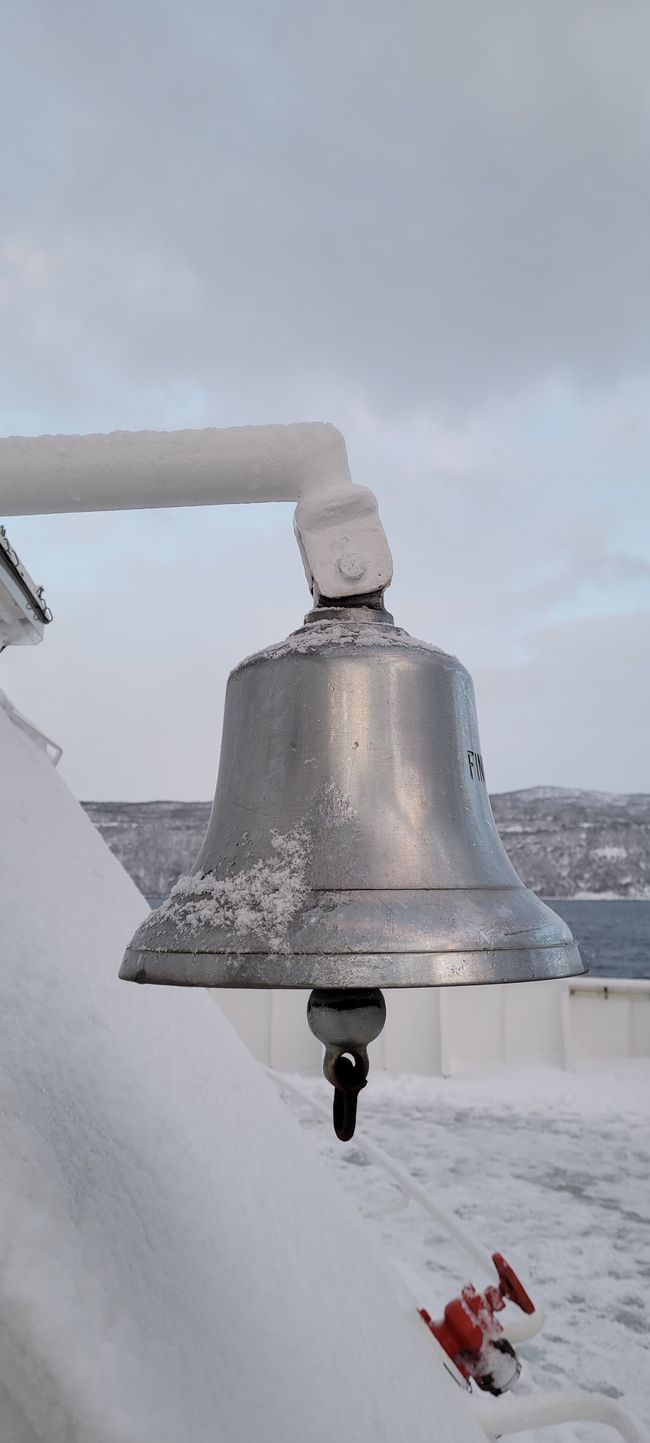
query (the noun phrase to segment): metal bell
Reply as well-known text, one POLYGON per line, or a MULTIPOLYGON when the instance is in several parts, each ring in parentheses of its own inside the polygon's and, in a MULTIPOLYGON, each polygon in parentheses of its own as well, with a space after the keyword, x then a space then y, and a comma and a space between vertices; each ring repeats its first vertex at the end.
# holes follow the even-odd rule
MULTIPOLYGON (((568 926, 523 885, 507 857, 492 816, 478 734, 472 678, 457 659, 408 635, 382 607, 318 606, 294 635, 241 663, 229 677, 217 790, 207 833, 192 874, 178 883, 168 900, 142 924, 126 952, 119 976, 132 981, 207 987, 324 988, 329 1008, 311 1007, 310 1024, 319 1037, 319 1019, 341 1006, 341 993, 347 990, 509 982, 569 976, 585 970, 568 926)), ((364 1034, 355 1053, 348 1027, 344 1041, 356 1069, 355 1088, 362 1086, 364 1034)), ((331 1022, 320 1039, 329 1046, 331 1022)))
POLYGON ((135 981, 209 987, 403 987, 515 981, 567 976, 584 970, 568 926, 521 883, 505 852, 493 821, 479 741, 472 680, 458 660, 396 628, 385 610, 340 607, 316 609, 289 639, 242 662, 229 677, 218 783, 207 834, 191 876, 178 883, 168 900, 140 927, 126 953, 120 976, 135 981))

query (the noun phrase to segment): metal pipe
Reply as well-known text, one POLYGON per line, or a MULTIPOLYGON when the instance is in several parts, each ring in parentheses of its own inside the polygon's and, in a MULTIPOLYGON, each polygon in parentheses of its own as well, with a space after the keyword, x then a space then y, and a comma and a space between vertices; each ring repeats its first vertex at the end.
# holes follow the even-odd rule
MULTIPOLYGON (((355 1145, 390 1175, 402 1191, 403 1195, 417 1202, 432 1220, 456 1240, 493 1283, 498 1282, 498 1274, 491 1255, 474 1237, 470 1229, 451 1212, 433 1199, 423 1186, 384 1149, 361 1133, 355 1133, 355 1145)), ((507 1312, 502 1323, 504 1332, 513 1344, 525 1341, 541 1332, 545 1319, 545 1310, 540 1305, 532 1315, 517 1316, 507 1312)), ((276 1073, 272 1068, 264 1068, 268 1076, 282 1089, 289 1091, 306 1104, 324 1121, 329 1122, 329 1115, 324 1107, 292 1077, 276 1073)))
POLYGON ((316 490, 325 496, 329 490, 352 489, 345 442, 340 432, 330 423, 312 422, 289 425, 273 425, 162 432, 113 432, 107 435, 18 437, 0 438, 0 515, 5 516, 206 505, 264 501, 296 501, 316 490))
MULTIPOLYGON (((390 1175, 406 1196, 419 1203, 425 1213, 447 1233, 455 1239, 494 1284, 498 1281, 498 1274, 490 1253, 474 1237, 470 1230, 454 1214, 432 1199, 424 1187, 384 1149, 361 1133, 355 1133, 355 1144, 390 1175)), ((533 1315, 519 1317, 507 1311, 502 1324, 504 1333, 513 1344, 525 1341, 541 1332, 545 1319, 544 1309, 537 1306, 533 1315)), ((329 1125, 330 1117, 326 1109, 292 1077, 277 1073, 266 1066, 264 1070, 280 1089, 291 1092, 329 1125)))
POLYGON ((478 1400, 475 1406, 475 1416, 489 1438, 494 1439, 504 1435, 516 1434, 540 1427, 585 1421, 600 1423, 613 1429, 627 1443, 648 1443, 648 1434, 642 1432, 637 1424, 616 1402, 602 1395, 588 1394, 576 1390, 572 1391, 478 1400))
POLYGON ((0 516, 29 515, 265 502, 297 501, 294 526, 310 590, 318 603, 319 598, 353 600, 364 595, 380 597, 392 579, 392 559, 372 491, 352 483, 343 435, 330 423, 310 423, 163 432, 114 432, 107 435, 19 437, 0 438, 0 516))
MULTIPOLYGON (((456 1240, 493 1283, 498 1281, 498 1274, 490 1253, 476 1240, 470 1230, 455 1215, 434 1200, 416 1179, 381 1147, 362 1134, 355 1133, 355 1144, 392 1177, 406 1198, 416 1201, 435 1223, 456 1240)), ((545 1311, 540 1305, 532 1315, 517 1315, 507 1312, 502 1325, 505 1334, 513 1344, 523 1342, 535 1336, 542 1330, 545 1320, 545 1311)), ((281 1088, 291 1092, 311 1108, 322 1120, 329 1122, 329 1115, 324 1107, 292 1078, 276 1073, 272 1068, 264 1068, 267 1073, 281 1088)))
MULTIPOLYGON (((432 1199, 427 1191, 398 1163, 382 1148, 362 1134, 355 1134, 355 1145, 386 1171, 411 1198, 417 1201, 426 1213, 447 1232, 455 1238, 492 1282, 498 1282, 498 1275, 490 1253, 477 1242, 467 1228, 450 1212, 432 1199)), ((295 1078, 275 1073, 272 1068, 263 1068, 281 1090, 289 1091, 310 1107, 314 1113, 330 1125, 330 1113, 298 1083, 295 1078)))

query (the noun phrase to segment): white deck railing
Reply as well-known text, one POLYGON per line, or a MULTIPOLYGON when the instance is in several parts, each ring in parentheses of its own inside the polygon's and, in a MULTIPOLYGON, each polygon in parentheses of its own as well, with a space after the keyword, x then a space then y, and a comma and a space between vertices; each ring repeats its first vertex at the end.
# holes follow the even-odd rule
MULTIPOLYGON (((390 1071, 449 1076, 506 1065, 549 1065, 574 1071, 595 1062, 650 1056, 650 980, 636 981, 586 977, 552 982, 435 989, 397 989, 387 991, 387 1022, 383 1035, 372 1047, 372 1066, 390 1071)), ((282 1071, 312 1074, 321 1072, 321 1047, 303 1024, 308 993, 301 991, 270 992, 220 991, 213 995, 254 1055, 266 1065, 282 1071)))

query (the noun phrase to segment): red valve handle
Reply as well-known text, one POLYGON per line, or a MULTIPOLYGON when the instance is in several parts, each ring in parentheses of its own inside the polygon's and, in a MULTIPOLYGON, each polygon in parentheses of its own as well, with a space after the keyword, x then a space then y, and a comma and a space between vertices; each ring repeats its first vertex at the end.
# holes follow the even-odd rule
POLYGON ((529 1315, 535 1313, 535 1307, 516 1274, 500 1253, 495 1252, 492 1259, 498 1272, 500 1283, 500 1290, 503 1296, 513 1302, 525 1313, 529 1315))

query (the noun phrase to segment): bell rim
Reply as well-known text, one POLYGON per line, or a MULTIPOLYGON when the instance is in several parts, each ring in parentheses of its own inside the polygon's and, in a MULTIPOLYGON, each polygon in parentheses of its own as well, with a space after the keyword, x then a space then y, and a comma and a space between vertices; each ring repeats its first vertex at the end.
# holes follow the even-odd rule
MULTIPOLYGON (((388 958, 436 958, 439 973, 442 959, 467 958, 484 959, 487 954, 527 957, 577 945, 566 922, 520 882, 509 887, 331 890, 309 889, 301 898, 295 914, 273 937, 270 927, 255 919, 251 926, 237 934, 232 926, 205 917, 193 925, 184 915, 185 895, 172 896, 146 919, 129 943, 126 955, 139 956, 146 963, 150 957, 177 956, 192 959, 194 970, 213 961, 245 975, 250 958, 267 958, 272 972, 283 971, 278 959, 311 958, 310 978, 322 958, 332 959, 327 968, 337 971, 333 985, 338 986, 345 967, 356 969, 357 959, 388 958)), ((407 971, 426 971, 425 963, 414 962, 407 971)))
POLYGON ((413 988, 485 985, 564 979, 588 973, 575 941, 524 948, 491 948, 454 951, 388 952, 361 953, 353 952, 306 953, 282 951, 203 953, 128 947, 119 971, 119 979, 143 984, 257 990, 298 990, 319 987, 379 987, 383 990, 413 988))

